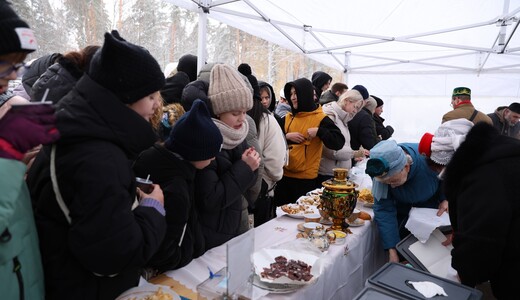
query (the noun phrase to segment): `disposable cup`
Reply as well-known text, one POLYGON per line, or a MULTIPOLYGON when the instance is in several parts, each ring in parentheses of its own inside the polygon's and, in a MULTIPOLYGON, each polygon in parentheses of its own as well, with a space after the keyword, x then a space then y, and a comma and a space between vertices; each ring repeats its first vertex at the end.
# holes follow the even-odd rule
POLYGON ((151 180, 138 177, 136 177, 137 188, 138 187, 142 191, 147 194, 151 193, 153 190, 153 183, 151 180))

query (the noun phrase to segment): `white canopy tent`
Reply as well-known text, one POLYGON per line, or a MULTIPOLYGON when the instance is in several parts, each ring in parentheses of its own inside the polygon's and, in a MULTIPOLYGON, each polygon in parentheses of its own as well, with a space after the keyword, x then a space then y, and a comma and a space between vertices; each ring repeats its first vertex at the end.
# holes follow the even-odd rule
POLYGON ((199 13, 199 62, 205 58, 205 25, 209 17, 294 51, 298 51, 323 64, 343 71, 348 85, 363 84, 373 94, 385 97, 385 102, 396 97, 434 97, 446 99, 444 111, 450 110, 448 100, 455 86, 469 86, 472 90, 473 98, 492 97, 508 103, 520 96, 520 0, 443 0, 431 1, 409 0, 269 0, 164 0, 186 9, 199 13))

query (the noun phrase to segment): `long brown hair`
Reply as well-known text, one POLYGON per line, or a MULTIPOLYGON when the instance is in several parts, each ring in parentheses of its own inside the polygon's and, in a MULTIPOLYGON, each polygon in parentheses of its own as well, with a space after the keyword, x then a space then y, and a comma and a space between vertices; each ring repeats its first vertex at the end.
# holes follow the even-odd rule
POLYGON ((96 52, 100 47, 101 46, 95 45, 90 45, 85 47, 79 51, 71 51, 67 52, 62 56, 65 58, 69 60, 75 64, 79 69, 85 72, 87 72, 89 68, 90 64, 92 58, 96 52))

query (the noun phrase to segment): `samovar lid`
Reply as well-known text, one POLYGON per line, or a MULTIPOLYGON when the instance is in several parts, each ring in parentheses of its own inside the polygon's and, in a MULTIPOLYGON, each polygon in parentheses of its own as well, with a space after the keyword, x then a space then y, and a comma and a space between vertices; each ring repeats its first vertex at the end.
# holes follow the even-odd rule
POLYGON ((329 179, 329 180, 323 182, 322 184, 326 190, 352 190, 356 188, 357 184, 351 181, 347 180, 341 181, 337 181, 333 179, 329 179))
POLYGON ((323 182, 322 185, 323 185, 325 189, 332 190, 338 190, 347 191, 352 190, 357 187, 357 184, 348 180, 347 177, 348 170, 345 168, 334 168, 333 170, 334 174, 334 178, 323 182))

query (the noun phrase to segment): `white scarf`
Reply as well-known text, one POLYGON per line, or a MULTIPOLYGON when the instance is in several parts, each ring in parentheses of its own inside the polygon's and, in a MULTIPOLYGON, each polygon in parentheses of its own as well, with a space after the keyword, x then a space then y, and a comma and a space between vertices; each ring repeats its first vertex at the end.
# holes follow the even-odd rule
POLYGON ((246 139, 249 129, 249 125, 247 121, 243 121, 243 126, 238 130, 231 127, 218 119, 213 118, 213 121, 220 131, 222 135, 223 139, 223 144, 222 149, 232 149, 239 145, 246 139))

